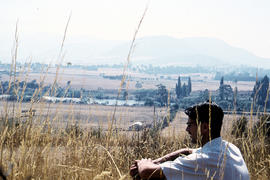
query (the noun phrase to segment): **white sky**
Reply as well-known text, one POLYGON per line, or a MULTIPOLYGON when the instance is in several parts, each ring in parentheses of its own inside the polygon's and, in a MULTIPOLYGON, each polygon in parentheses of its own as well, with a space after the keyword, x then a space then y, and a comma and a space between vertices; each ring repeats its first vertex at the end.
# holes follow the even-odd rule
POLYGON ((149 8, 139 33, 139 36, 167 35, 180 38, 187 37, 212 37, 221 39, 233 46, 246 49, 258 56, 270 58, 270 0, 151 0, 49 0, 0 0, 0 40, 4 37, 13 37, 16 22, 19 18, 19 31, 21 36, 28 35, 35 37, 38 41, 38 33, 46 33, 62 37, 69 14, 72 12, 72 16, 67 35, 69 37, 83 37, 114 40, 131 40, 143 12, 149 1, 149 8))

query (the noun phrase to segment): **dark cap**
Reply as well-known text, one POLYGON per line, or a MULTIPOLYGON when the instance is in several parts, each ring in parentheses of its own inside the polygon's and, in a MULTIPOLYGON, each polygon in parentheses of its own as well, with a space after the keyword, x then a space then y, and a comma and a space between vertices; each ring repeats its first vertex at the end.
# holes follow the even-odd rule
POLYGON ((185 109, 185 114, 186 114, 193 120, 195 120, 199 122, 209 122, 210 117, 211 117, 211 120, 222 122, 224 115, 222 108, 215 103, 213 102, 203 102, 205 103, 198 104, 185 109), (209 117, 210 114, 211 116, 209 117))

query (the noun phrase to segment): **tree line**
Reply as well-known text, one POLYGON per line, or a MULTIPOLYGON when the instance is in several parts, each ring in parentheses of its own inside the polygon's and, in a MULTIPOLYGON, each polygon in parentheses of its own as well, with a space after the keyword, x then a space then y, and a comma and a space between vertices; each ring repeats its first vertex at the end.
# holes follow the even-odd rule
MULTIPOLYGON (((264 111, 270 110, 269 91, 269 79, 266 74, 262 79, 257 79, 252 91, 243 92, 238 92, 237 85, 233 89, 230 85, 225 83, 223 75, 220 80, 219 87, 216 91, 209 91, 208 89, 197 91, 192 93, 192 81, 190 77, 187 77, 187 81, 183 83, 181 78, 179 75, 174 89, 168 90, 165 85, 161 84, 156 85, 156 89, 141 89, 142 85, 137 81, 137 90, 131 91, 122 91, 122 100, 131 99, 139 101, 144 101, 146 106, 167 106, 170 104, 176 104, 180 107, 185 108, 188 106, 211 99, 220 105, 225 110, 250 111, 251 107, 255 110, 264 111)), ((17 81, 13 82, 5 81, 1 81, 0 86, 0 94, 6 94, 10 95, 9 100, 19 100, 20 97, 22 101, 29 101, 34 98, 38 99, 45 95, 48 96, 78 98, 87 98, 91 97, 99 99, 111 99, 116 98, 112 95, 117 93, 116 89, 114 93, 112 90, 105 90, 101 88, 94 90, 77 89, 71 88, 71 81, 67 81, 66 86, 62 87, 56 83, 53 85, 44 85, 43 83, 39 83, 35 80, 28 82, 23 81, 19 82, 17 81)))

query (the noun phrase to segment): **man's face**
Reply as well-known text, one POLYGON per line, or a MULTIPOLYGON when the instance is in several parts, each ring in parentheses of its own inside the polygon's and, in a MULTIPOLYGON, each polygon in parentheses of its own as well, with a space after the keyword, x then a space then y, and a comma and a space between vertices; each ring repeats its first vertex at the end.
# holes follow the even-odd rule
POLYGON ((191 138, 191 142, 193 143, 197 143, 197 133, 198 129, 196 121, 189 118, 187 123, 187 127, 186 130, 189 134, 191 138))

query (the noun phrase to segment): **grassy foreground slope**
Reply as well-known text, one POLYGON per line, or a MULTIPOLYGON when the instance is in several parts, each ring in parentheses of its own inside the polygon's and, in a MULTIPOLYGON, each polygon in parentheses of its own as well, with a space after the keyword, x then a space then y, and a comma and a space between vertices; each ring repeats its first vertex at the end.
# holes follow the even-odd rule
MULTIPOLYGON (((57 110, 54 116, 41 116, 39 112, 34 115, 30 112, 22 113, 18 111, 13 112, 13 107, 11 102, 2 101, 0 141, 0 159, 3 171, 9 179, 99 179, 131 179, 128 174, 129 168, 132 160, 145 157, 154 159, 180 148, 189 147, 195 147, 195 145, 191 145, 185 133, 180 133, 171 126, 162 131, 159 129, 150 128, 138 132, 134 131, 119 130, 114 125, 112 130, 109 128, 85 128, 82 123, 75 123, 80 121, 80 117, 70 115, 65 117, 68 122, 65 126, 61 126, 57 123, 63 120, 62 116, 57 115, 57 110)), ((267 137, 265 133, 264 124, 259 124, 254 121, 255 117, 247 117, 248 123, 237 124, 235 123, 225 124, 223 131, 223 138, 235 144, 240 148, 249 169, 252 179, 268 179, 270 174, 270 157, 269 136, 267 137)), ((108 114, 108 127, 111 127, 111 121, 112 115, 108 114)), ((38 111, 51 111, 47 106, 38 111)), ((20 109, 20 104, 15 104, 15 109, 20 109)), ((121 120, 121 114, 116 119, 117 122, 121 120)), ((224 123, 230 117, 231 116, 225 116, 224 123)), ((74 110, 75 104, 70 110, 71 113, 74 110)), ((35 105, 42 106, 41 102, 35 105)), ((57 109, 52 104, 52 108, 57 109)), ((58 109, 58 114, 62 111, 58 109)))

